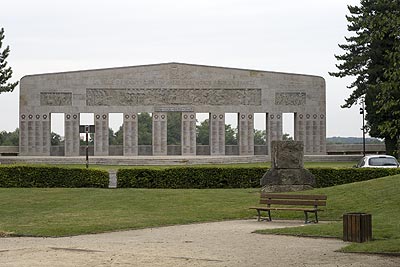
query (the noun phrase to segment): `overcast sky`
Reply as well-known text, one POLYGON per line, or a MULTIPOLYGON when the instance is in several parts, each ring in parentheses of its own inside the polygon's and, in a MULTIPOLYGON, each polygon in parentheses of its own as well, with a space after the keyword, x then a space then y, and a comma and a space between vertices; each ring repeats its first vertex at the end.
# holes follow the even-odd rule
MULTIPOLYGON (((343 109, 339 107, 352 91, 346 87, 352 80, 329 77, 328 71, 336 71, 334 54, 342 53, 337 44, 345 42, 344 37, 349 35, 345 15, 348 14, 347 5, 358 5, 360 1, 352 0, 180 0, 114 0, 110 1, 94 0, 34 0, 11 0, 1 2, 0 27, 4 27, 6 36, 5 45, 10 45, 11 51, 7 61, 14 71, 12 82, 26 75, 42 73, 172 62, 176 62, 317 75, 325 77, 327 88, 327 136, 361 136, 362 119, 357 106, 350 109, 343 109)), ((18 127, 19 87, 12 93, 4 93, 0 95, 0 130, 11 131, 18 127)))

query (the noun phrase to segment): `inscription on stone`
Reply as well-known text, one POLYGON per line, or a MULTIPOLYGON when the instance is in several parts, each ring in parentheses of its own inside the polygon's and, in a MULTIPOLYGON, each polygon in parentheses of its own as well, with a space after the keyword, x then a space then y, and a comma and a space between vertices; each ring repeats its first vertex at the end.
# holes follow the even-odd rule
POLYGON ((284 92, 280 93, 275 93, 275 104, 278 105, 294 105, 292 106, 305 105, 306 103, 306 93, 304 92, 284 92))
POLYGON ((193 112, 193 108, 191 107, 155 107, 154 110, 156 112, 193 112))
POLYGON ((155 89, 86 89, 86 102, 87 106, 120 106, 143 105, 236 105, 250 105, 261 106, 261 89, 185 89, 163 88, 159 88, 155 89))
POLYGON ((40 95, 40 105, 43 106, 71 106, 72 104, 72 93, 70 92, 41 92, 40 95))

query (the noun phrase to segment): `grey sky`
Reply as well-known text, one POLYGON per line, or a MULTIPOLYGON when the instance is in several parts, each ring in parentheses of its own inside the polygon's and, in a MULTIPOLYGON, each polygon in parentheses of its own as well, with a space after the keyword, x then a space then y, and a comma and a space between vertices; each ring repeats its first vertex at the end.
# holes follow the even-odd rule
MULTIPOLYGON (((361 136, 361 118, 357 107, 341 110, 340 106, 351 91, 345 87, 352 80, 329 77, 328 71, 336 71, 334 54, 342 53, 337 45, 344 42, 344 36, 348 36, 346 19, 347 5, 360 4, 355 0, 228 0, 129 0, 102 1, 98 0, 37 0, 33 1, 14 0, 1 2, 0 26, 5 28, 6 38, 4 43, 12 48, 8 61, 14 72, 13 81, 29 74, 124 66, 171 62, 177 62, 307 74, 319 75, 326 79, 327 87, 327 136, 361 136)), ((0 130, 11 131, 18 127, 18 106, 19 88, 12 93, 4 93, 0 95, 0 130)))

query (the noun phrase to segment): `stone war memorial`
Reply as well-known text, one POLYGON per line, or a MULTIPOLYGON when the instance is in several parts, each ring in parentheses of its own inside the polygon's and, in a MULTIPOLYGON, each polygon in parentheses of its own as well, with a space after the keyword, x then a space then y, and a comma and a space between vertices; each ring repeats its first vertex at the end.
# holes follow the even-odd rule
POLYGON ((316 183, 315 178, 308 170, 304 168, 304 159, 303 161, 304 146, 302 141, 271 141, 271 162, 272 160, 271 168, 264 175, 260 181, 263 192, 283 192, 307 190, 312 189, 316 183))
POLYGON ((109 113, 123 113, 123 144, 120 156, 164 156, 171 155, 167 142, 168 112, 181 112, 181 140, 180 149, 172 155, 191 156, 222 156, 231 155, 248 156, 269 154, 271 140, 282 140, 282 121, 283 113, 292 113, 294 117, 294 140, 303 142, 305 155, 326 155, 326 113, 325 82, 322 77, 306 75, 177 63, 159 64, 32 75, 24 76, 20 82, 20 113, 19 117, 20 133, 20 156, 51 156, 51 113, 64 113, 64 147, 61 155, 72 157, 81 155, 79 126, 81 113, 92 113, 95 127, 93 156, 117 155, 111 152, 109 142, 109 113), (145 150, 138 144, 138 114, 143 112, 152 113, 152 143, 149 149, 145 150), (225 113, 237 113, 238 139, 236 150, 227 150, 225 143, 225 113), (196 113, 209 113, 209 145, 200 149, 196 142, 196 113), (254 116, 257 112, 265 114, 266 136, 266 148, 260 151, 254 144, 254 116))

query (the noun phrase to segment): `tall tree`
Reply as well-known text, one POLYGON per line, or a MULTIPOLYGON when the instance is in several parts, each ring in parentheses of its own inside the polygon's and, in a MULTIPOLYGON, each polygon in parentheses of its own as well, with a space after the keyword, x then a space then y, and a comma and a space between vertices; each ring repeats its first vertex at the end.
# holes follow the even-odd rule
POLYGON ((353 33, 350 37, 346 37, 347 44, 339 45, 346 53, 334 56, 341 62, 335 66, 340 70, 329 74, 339 78, 350 76, 356 79, 347 87, 354 90, 345 101, 344 108, 348 108, 361 101, 365 101, 367 127, 371 136, 385 139, 387 153, 397 156, 397 149, 400 133, 400 72, 399 68, 400 64, 400 2, 396 0, 361 0, 360 6, 347 6, 351 15, 347 16, 348 24, 348 30, 353 33))
POLYGON ((138 144, 141 145, 151 145, 152 143, 152 118, 149 113, 143 112, 139 114, 138 115, 138 144))
POLYGON ((63 140, 62 140, 60 135, 54 132, 51 132, 51 145, 54 146, 59 146, 63 144, 64 143, 63 140))
POLYGON ((232 125, 228 124, 225 124, 225 144, 228 145, 238 145, 237 132, 237 128, 233 128, 232 125))
POLYGON ((111 129, 113 128, 109 128, 109 144, 112 145, 123 145, 123 126, 120 126, 118 130, 114 133, 115 132, 111 129))
POLYGON ((257 145, 266 145, 267 141, 266 143, 266 132, 267 131, 263 130, 254 129, 254 144, 257 145))
POLYGON ((196 140, 197 144, 202 145, 209 145, 209 120, 207 119, 200 123, 200 125, 196 125, 196 140))
POLYGON ((11 67, 7 67, 7 63, 6 58, 8 57, 10 50, 9 46, 7 46, 3 51, 2 49, 3 41, 5 37, 4 32, 4 28, 1 28, 0 31, 0 93, 5 92, 12 92, 16 86, 17 86, 18 82, 11 83, 7 83, 8 80, 11 79, 13 73, 11 67))
POLYGON ((167 141, 168 145, 180 145, 181 143, 181 113, 179 112, 169 112, 167 116, 167 141))
POLYGON ((0 145, 3 146, 18 146, 19 144, 19 128, 16 129, 16 130, 12 132, 2 131, 0 133, 0 145))
MULTIPOLYGON (((196 127, 196 138, 197 144, 202 145, 209 145, 209 137, 210 139, 209 132, 209 120, 207 119, 203 121, 198 125, 196 127)), ((230 124, 225 124, 225 144, 228 145, 236 145, 238 144, 237 135, 237 129, 232 127, 230 124)))

